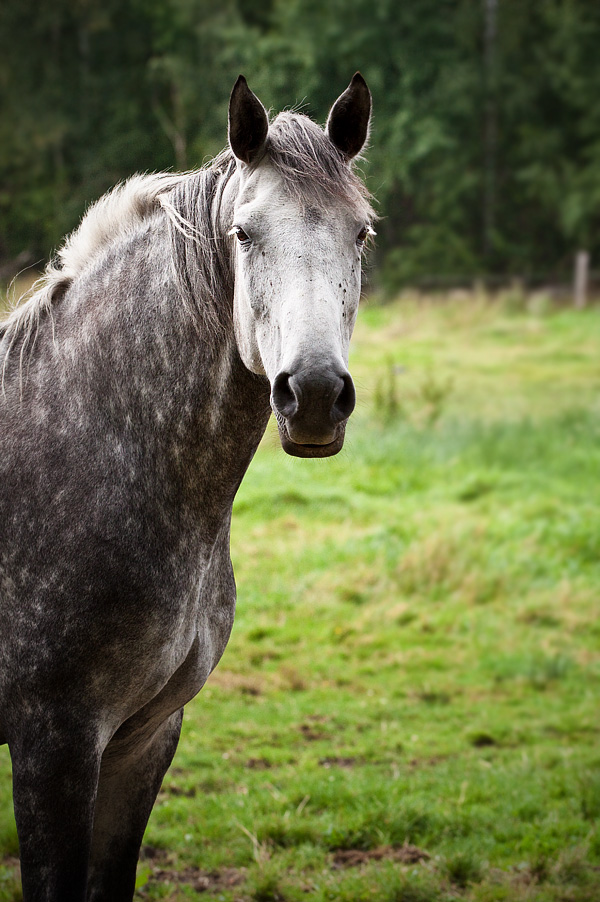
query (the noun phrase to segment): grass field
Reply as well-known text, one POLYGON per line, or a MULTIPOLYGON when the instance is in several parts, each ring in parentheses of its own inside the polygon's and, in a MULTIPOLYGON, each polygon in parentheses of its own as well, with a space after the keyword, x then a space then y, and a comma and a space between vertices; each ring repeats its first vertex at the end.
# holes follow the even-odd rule
MULTIPOLYGON (((600 310, 555 310, 540 296, 524 304, 512 296, 501 302, 465 295, 440 303, 405 299, 387 306, 365 305, 350 356, 359 399, 343 453, 325 462, 286 458, 269 430, 233 507, 232 553, 238 584, 238 613, 230 645, 204 691, 187 709, 181 743, 150 822, 138 873, 139 899, 239 902, 430 902, 456 899, 483 902, 600 900, 600 504, 600 310)), ((6 747, 0 749, 0 902, 19 900, 16 837, 10 803, 10 764, 6 747)))

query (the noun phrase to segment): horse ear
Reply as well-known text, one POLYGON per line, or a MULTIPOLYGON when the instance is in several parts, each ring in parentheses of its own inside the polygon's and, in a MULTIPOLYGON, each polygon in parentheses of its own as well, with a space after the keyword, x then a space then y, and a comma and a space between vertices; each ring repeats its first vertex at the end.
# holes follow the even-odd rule
POLYGON ((235 156, 243 162, 249 164, 256 160, 263 149, 268 131, 268 115, 262 103, 250 89, 244 76, 239 75, 230 95, 228 133, 230 146, 235 156))
POLYGON ((330 139, 339 150, 349 159, 357 155, 365 144, 368 136, 371 111, 371 94, 365 80, 358 71, 353 77, 348 87, 337 100, 332 107, 327 122, 326 131, 330 139))

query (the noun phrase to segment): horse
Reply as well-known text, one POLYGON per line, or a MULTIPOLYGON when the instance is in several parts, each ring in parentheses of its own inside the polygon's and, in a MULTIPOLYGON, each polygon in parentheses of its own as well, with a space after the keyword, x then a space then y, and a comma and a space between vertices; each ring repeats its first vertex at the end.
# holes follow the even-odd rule
POLYGON ((225 649, 233 623, 236 591, 229 550, 232 502, 273 410, 283 451, 302 458, 324 458, 340 451, 356 395, 348 368, 348 348, 359 304, 362 250, 375 220, 369 193, 353 167, 368 137, 372 95, 359 72, 332 106, 324 129, 299 112, 282 112, 271 121, 262 103, 240 75, 229 97, 227 148, 200 171, 135 175, 91 206, 38 283, 0 328, 0 742, 8 744, 13 770, 13 795, 25 902, 127 902, 133 897, 138 856, 148 818, 178 742, 184 705, 199 692, 225 649))

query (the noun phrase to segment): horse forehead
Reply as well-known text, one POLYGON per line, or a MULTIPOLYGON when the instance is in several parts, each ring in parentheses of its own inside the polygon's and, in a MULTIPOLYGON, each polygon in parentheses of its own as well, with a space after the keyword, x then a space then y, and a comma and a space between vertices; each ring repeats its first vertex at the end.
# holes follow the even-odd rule
POLYGON ((265 157, 257 166, 244 172, 240 180, 240 189, 237 199, 237 205, 243 205, 255 202, 273 192, 285 195, 283 178, 275 169, 265 157))
POLYGON ((328 198, 327 205, 321 206, 302 196, 300 192, 295 196, 286 185, 283 178, 267 160, 249 174, 243 183, 235 204, 237 212, 241 212, 265 223, 272 223, 283 226, 287 223, 295 226, 299 223, 314 228, 320 226, 334 232, 339 225, 353 218, 346 204, 334 198, 328 198))

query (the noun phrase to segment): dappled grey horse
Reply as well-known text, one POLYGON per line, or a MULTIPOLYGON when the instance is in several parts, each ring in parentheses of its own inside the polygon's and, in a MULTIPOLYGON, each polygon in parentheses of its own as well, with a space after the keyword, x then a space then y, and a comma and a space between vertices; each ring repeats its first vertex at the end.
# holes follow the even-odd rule
POLYGON ((119 902, 133 897, 136 865, 145 825, 178 741, 184 706, 201 688, 224 651, 234 618, 235 586, 228 548, 232 502, 273 409, 284 451, 300 457, 324 457, 339 452, 356 397, 346 361, 360 294, 361 251, 374 219, 367 192, 350 166, 367 138, 371 101, 366 83, 358 73, 331 109, 325 131, 301 114, 282 113, 270 125, 264 107, 240 76, 232 92, 229 110, 229 147, 201 172, 133 177, 91 208, 30 296, 0 328, 0 741, 9 743, 25 902, 119 902))

